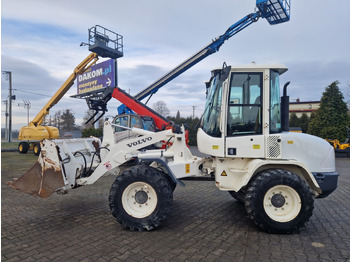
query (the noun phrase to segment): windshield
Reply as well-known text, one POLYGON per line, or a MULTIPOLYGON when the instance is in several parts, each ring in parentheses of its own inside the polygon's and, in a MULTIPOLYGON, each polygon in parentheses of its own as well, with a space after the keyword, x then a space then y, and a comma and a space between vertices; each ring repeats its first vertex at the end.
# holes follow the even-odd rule
POLYGON ((220 123, 222 92, 222 86, 223 82, 220 79, 220 74, 216 74, 216 76, 212 79, 209 93, 205 108, 204 114, 203 114, 200 127, 202 128, 204 132, 211 136, 216 137, 221 137, 220 127, 220 123))
POLYGON ((270 73, 270 125, 270 133, 280 133, 281 131, 281 119, 280 100, 280 91, 279 78, 279 74, 276 70, 271 70, 270 73))

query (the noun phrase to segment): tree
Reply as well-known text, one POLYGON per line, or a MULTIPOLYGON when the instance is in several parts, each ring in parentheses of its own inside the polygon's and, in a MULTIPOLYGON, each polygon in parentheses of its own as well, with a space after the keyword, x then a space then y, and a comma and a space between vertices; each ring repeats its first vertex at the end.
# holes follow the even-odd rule
MULTIPOLYGON (((93 119, 86 124, 87 121, 93 116, 95 112, 93 110, 89 110, 89 108, 85 113, 83 120, 84 122, 82 126, 83 129, 87 129, 94 128, 94 123, 93 125, 94 120, 95 119, 93 119)), ((103 117, 101 117, 98 122, 99 122, 99 126, 100 128, 103 127, 104 120, 103 117)))
POLYGON ((300 123, 299 119, 294 111, 293 113, 291 113, 289 121, 289 126, 292 127, 300 127, 300 123))
POLYGON ((156 112, 165 117, 169 116, 170 112, 166 105, 167 104, 163 101, 161 100, 159 101, 154 104, 153 103, 153 108, 156 112))
POLYGON ((52 126, 57 127, 60 131, 61 127, 61 112, 60 110, 56 112, 55 113, 53 117, 52 124, 52 126))
POLYGON ((179 110, 178 110, 175 118, 178 119, 180 119, 180 114, 179 110))
POLYGON ((187 130, 188 130, 189 134, 189 145, 193 146, 197 145, 197 140, 196 136, 197 134, 198 126, 200 119, 196 117, 197 118, 192 118, 192 116, 190 117, 184 118, 168 117, 168 119, 180 125, 184 125, 187 130))
POLYGON ((293 112, 292 114, 291 112, 289 123, 290 127, 300 127, 303 133, 305 133, 307 132, 310 120, 310 119, 306 113, 303 113, 301 117, 300 118, 298 117, 297 116, 295 112, 293 112))
POLYGON ((302 128, 302 132, 305 133, 307 132, 310 120, 310 119, 306 113, 303 113, 302 116, 301 115, 299 122, 300 120, 300 127, 302 128))
POLYGON ((70 109, 67 109, 62 113, 61 118, 61 127, 62 131, 71 131, 75 129, 75 118, 73 114, 72 114, 70 109))
POLYGON ((83 130, 82 131, 82 137, 88 137, 92 136, 102 138, 103 134, 103 130, 102 128, 96 129, 92 127, 93 128, 86 128, 83 130))
POLYGON ((346 126, 349 125, 350 120, 347 111, 348 111, 346 103, 344 101, 344 97, 338 86, 339 82, 335 81, 326 88, 321 99, 320 107, 315 115, 310 122, 309 126, 308 133, 324 138, 333 139, 337 139, 340 141, 344 141, 346 137, 346 126))

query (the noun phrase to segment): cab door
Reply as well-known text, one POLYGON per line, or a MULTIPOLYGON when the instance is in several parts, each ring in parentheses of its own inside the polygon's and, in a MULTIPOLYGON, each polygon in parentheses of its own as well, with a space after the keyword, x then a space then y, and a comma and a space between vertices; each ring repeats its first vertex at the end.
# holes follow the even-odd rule
POLYGON ((231 72, 228 94, 227 118, 226 125, 226 132, 225 155, 229 157, 260 158, 264 157, 264 140, 262 124, 263 122, 263 116, 262 112, 263 106, 263 72, 231 72))

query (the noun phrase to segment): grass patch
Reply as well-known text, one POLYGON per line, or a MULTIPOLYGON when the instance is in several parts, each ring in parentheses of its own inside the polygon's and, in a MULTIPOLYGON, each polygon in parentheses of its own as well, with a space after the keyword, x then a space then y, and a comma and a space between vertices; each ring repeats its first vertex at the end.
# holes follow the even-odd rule
POLYGON ((4 149, 17 149, 19 144, 19 142, 10 142, 12 143, 6 142, 1 142, 1 148, 4 149))
POLYGON ((2 152, 1 155, 1 171, 4 172, 8 172, 25 171, 34 164, 38 157, 31 153, 23 154, 21 154, 17 152, 2 152))

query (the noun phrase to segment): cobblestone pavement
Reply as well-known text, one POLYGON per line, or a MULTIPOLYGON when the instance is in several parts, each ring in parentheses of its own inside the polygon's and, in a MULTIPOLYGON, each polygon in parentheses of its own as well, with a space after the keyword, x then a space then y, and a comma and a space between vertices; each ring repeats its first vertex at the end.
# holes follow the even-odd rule
POLYGON ((133 232, 123 229, 110 213, 108 205, 108 192, 115 177, 109 176, 103 177, 93 185, 72 190, 66 195, 53 195, 47 199, 36 198, 8 188, 4 182, 20 175, 22 171, 2 169, 1 185, 2 221, 1 227, 2 239, 1 261, 207 261, 350 261, 350 228, 349 224, 350 210, 350 159, 337 159, 337 168, 341 173, 338 190, 327 198, 316 200, 314 213, 306 227, 299 234, 289 235, 269 235, 259 230, 246 216, 245 209, 226 192, 219 191, 211 181, 185 181, 186 187, 178 186, 174 193, 174 202, 171 214, 161 227, 151 232, 133 232))

